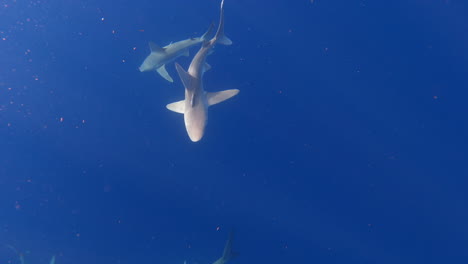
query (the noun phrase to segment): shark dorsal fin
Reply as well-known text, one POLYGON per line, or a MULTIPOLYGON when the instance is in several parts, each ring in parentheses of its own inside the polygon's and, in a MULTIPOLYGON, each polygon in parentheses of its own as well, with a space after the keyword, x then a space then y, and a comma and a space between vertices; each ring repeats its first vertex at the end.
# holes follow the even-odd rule
POLYGON ((193 90, 193 87, 192 82, 196 79, 187 72, 177 63, 175 63, 176 67, 176 69, 182 82, 184 86, 187 90, 193 90))
POLYGON ((149 42, 149 45, 151 52, 158 53, 165 53, 165 49, 159 46, 153 42, 149 42))
POLYGON ((211 106, 217 104, 226 100, 238 94, 240 90, 236 89, 232 89, 230 90, 226 90, 218 92, 210 92, 206 93, 207 100, 208 104, 208 106, 211 106))

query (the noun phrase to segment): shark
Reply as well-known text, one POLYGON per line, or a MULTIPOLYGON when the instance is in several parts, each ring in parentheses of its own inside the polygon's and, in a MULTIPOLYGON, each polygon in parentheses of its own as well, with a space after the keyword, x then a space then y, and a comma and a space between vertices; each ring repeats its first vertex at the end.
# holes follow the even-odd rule
POLYGON ((172 43, 164 47, 159 46, 153 42, 149 42, 150 53, 145 59, 139 68, 140 72, 152 71, 154 70, 158 73, 165 79, 170 82, 174 82, 172 78, 168 73, 165 67, 165 65, 172 62, 178 58, 182 56, 189 56, 189 49, 193 46, 199 44, 208 39, 212 32, 213 28, 213 24, 211 24, 208 30, 201 37, 195 38, 191 38, 172 43))
POLYGON ((223 255, 212 264, 224 264, 230 260, 238 256, 238 253, 233 251, 232 247, 233 241, 233 231, 231 231, 228 239, 226 243, 223 251, 223 255))
MULTIPOLYGON (((233 259, 239 255, 238 253, 233 251, 233 231, 231 231, 229 235, 229 237, 225 245, 222 256, 214 262, 212 263, 215 264, 224 264, 229 261, 233 259)), ((187 264, 187 261, 184 261, 184 264, 187 264)))
MULTIPOLYGON (((21 264, 26 264, 24 256, 25 256, 25 253, 19 251, 14 247, 10 245, 6 244, 5 245, 5 246, 15 252, 18 256, 20 263, 21 264)), ((54 254, 50 259, 49 264, 55 264, 55 260, 56 258, 54 254)), ((26 253, 29 253, 29 251, 26 251, 26 253)))
POLYGON ((206 63, 206 58, 211 52, 213 48, 216 44, 231 45, 232 41, 224 35, 224 0, 221 0, 220 17, 218 28, 216 34, 212 39, 204 41, 200 49, 193 58, 187 71, 186 71, 176 62, 176 69, 185 89, 185 99, 180 101, 169 104, 165 107, 174 112, 183 114, 186 130, 191 140, 196 142, 202 139, 208 119, 208 107, 224 101, 238 94, 240 90, 236 89, 225 90, 218 92, 205 92, 202 80, 204 72, 212 67, 206 63))

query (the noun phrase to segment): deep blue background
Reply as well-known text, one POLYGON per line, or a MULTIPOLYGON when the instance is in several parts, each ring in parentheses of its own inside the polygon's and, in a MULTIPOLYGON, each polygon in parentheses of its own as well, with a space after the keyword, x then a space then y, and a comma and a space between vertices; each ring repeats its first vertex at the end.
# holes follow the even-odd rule
MULTIPOLYGON (((58 254, 57 263, 104 263, 213 263, 221 254, 229 229, 236 229, 235 247, 241 254, 236 263, 468 263, 468 174, 467 159, 468 107, 468 8, 462 0, 404 0, 390 1, 349 0, 279 1, 226 0, 226 33, 234 42, 233 47, 218 46, 208 60, 213 67, 205 76, 205 89, 211 91, 238 88, 242 92, 235 98, 210 108, 210 120, 203 141, 193 144, 186 135, 182 116, 165 110, 165 105, 183 98, 183 88, 171 63, 167 68, 176 81, 172 85, 153 73, 140 73, 137 68, 148 54, 148 40, 162 45, 203 34, 211 21, 218 21, 219 1, 159 0, 110 1, 48 0, 23 1, 1 0, 0 11, 0 243, 13 245, 22 251, 31 251, 26 257, 28 263, 47 263, 52 254, 58 254)), ((10 249, 0 248, 0 262, 20 263, 10 249)), ((186 68, 191 59, 183 57, 178 61, 186 68)))

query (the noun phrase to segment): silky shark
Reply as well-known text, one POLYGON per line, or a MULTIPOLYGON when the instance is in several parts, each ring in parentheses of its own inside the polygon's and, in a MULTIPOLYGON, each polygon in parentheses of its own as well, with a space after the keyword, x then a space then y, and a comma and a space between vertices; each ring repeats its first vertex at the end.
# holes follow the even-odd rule
POLYGON ((208 107, 226 100, 238 94, 239 90, 234 89, 217 92, 205 92, 203 86, 202 78, 205 71, 211 67, 205 61, 213 47, 218 43, 225 45, 231 45, 232 41, 224 35, 224 0, 221 0, 220 19, 217 31, 214 37, 208 41, 204 41, 200 49, 193 58, 187 72, 177 62, 175 65, 180 78, 185 88, 185 99, 181 101, 166 105, 168 109, 175 112, 184 114, 184 120, 187 132, 190 138, 194 142, 199 141, 203 136, 208 117, 208 107))
POLYGON ((153 42, 149 42, 149 45, 151 53, 147 57, 139 68, 141 72, 156 70, 163 78, 170 82, 174 82, 172 78, 168 73, 165 67, 165 65, 173 61, 181 56, 189 56, 189 48, 200 43, 207 40, 211 33, 213 28, 213 24, 211 24, 207 32, 200 37, 196 38, 192 38, 172 43, 162 48, 157 45, 153 42))
POLYGON ((223 255, 217 260, 212 264, 224 264, 230 260, 231 260, 237 256, 238 254, 238 253, 233 251, 232 247, 233 241, 233 233, 231 230, 229 237, 229 238, 226 243, 223 251, 223 255))
MULTIPOLYGON (((223 255, 212 264, 224 264, 230 260, 231 260, 238 256, 238 253, 233 251, 232 247, 233 241, 233 231, 231 231, 228 239, 226 243, 223 251, 223 255)), ((187 261, 184 261, 184 264, 187 264, 187 261)))
MULTIPOLYGON (((17 254, 19 258, 20 264, 26 264, 24 256, 25 256, 25 253, 19 251, 14 247, 10 245, 5 245, 5 246, 13 251, 17 254)), ((55 255, 53 255, 50 260, 49 264, 55 264, 55 255)), ((29 253, 29 251, 25 252, 28 253, 29 253)))

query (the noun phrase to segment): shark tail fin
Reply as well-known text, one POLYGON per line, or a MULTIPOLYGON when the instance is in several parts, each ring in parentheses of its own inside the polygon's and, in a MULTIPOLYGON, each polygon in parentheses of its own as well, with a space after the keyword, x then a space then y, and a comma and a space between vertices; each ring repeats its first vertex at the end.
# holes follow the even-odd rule
POLYGON ((224 0, 221 1, 220 15, 220 19, 218 27, 214 40, 215 43, 219 43, 225 45, 231 45, 232 43, 232 42, 224 33, 224 0))
POLYGON ((238 252, 234 252, 232 248, 233 240, 233 231, 231 231, 229 237, 229 238, 226 243, 221 259, 223 260, 222 262, 224 263, 228 261, 233 259, 239 255, 239 253, 238 252))
POLYGON ((208 41, 213 32, 214 27, 214 23, 212 22, 209 27, 208 30, 199 38, 203 41, 208 41))

